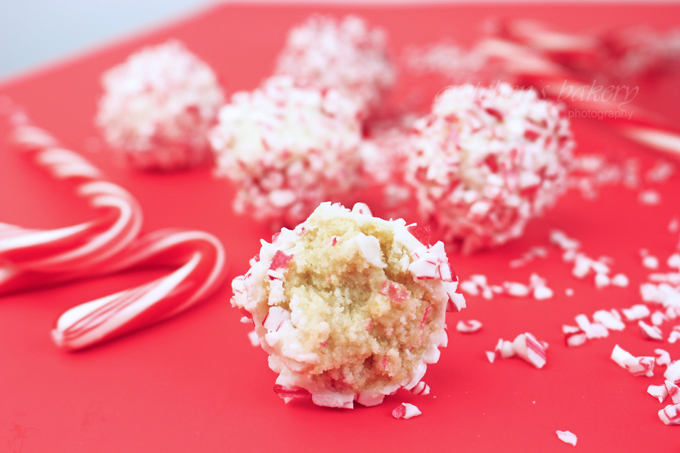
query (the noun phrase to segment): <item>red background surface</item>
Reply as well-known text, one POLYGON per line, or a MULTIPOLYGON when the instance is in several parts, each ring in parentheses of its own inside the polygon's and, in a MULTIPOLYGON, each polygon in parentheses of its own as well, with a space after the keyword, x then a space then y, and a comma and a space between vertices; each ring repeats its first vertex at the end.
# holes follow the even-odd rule
MULTIPOLYGON (((643 341, 635 325, 580 348, 564 348, 561 328, 578 314, 641 303, 638 288, 649 272, 641 266, 638 250, 645 247, 665 261, 679 241, 666 231, 670 219, 680 213, 680 178, 654 186, 664 200, 658 207, 638 204, 638 191, 619 187, 605 188, 597 201, 586 201, 577 193, 568 193, 553 211, 532 223, 523 238, 498 249, 470 257, 450 256, 460 278, 484 272, 494 284, 507 280, 526 282, 531 271, 538 271, 555 291, 555 298, 543 301, 497 297, 490 301, 468 296, 468 309, 459 315, 449 314, 450 344, 424 378, 432 389, 432 395, 417 397, 401 391, 380 406, 349 411, 320 408, 303 401, 285 405, 271 390, 276 376, 267 368, 265 352, 250 346, 246 334, 251 328, 238 322, 241 314, 229 307, 229 284, 204 303, 175 319, 78 354, 61 352, 50 342, 49 331, 57 316, 72 306, 146 281, 160 270, 124 274, 0 298, 0 452, 134 452, 293 451, 566 451, 572 447, 557 440, 555 430, 570 430, 578 436, 578 451, 677 451, 680 446, 680 428, 663 426, 656 413, 663 406, 646 394, 647 385, 661 383, 661 378, 634 377, 608 359, 616 343, 636 355, 650 355, 655 347, 665 347, 675 359, 680 358, 680 346, 643 341), (580 240, 589 256, 607 255, 615 259, 614 271, 628 274, 631 287, 596 289, 590 279, 577 281, 552 247, 548 258, 513 271, 507 264, 534 245, 547 245, 548 232, 557 227, 580 240), (547 365, 540 371, 517 359, 488 362, 483 351, 492 349, 499 338, 511 339, 525 330, 550 343, 547 365), (392 419, 391 410, 403 401, 415 403, 424 415, 407 421, 392 419), (452 330, 458 319, 480 319, 485 327, 477 334, 464 336, 452 330), (576 292, 570 299, 563 294, 568 286, 576 292)), ((567 29, 582 30, 646 23, 662 31, 678 24, 680 6, 494 6, 372 7, 368 8, 219 6, 195 17, 1 84, 0 92, 26 108, 33 120, 105 170, 110 179, 135 193, 144 208, 146 231, 171 226, 204 229, 223 239, 231 265, 228 280, 244 272, 268 229, 230 211, 233 190, 227 182, 213 180, 208 169, 168 175, 139 173, 117 165, 108 153, 91 151, 98 135, 93 125, 100 74, 143 45, 178 37, 217 71, 227 92, 253 88, 270 72, 287 30, 314 11, 339 13, 356 12, 388 31, 395 55, 408 44, 423 44, 447 38, 470 44, 479 34, 479 26, 487 17, 538 18, 567 29)), ((0 147, 0 221, 31 227, 61 227, 91 218, 92 212, 65 187, 3 143, 0 147)), ((611 135, 594 121, 573 121, 580 152, 603 152, 611 156, 639 158, 643 170, 650 167, 658 157, 611 135)), ((677 119, 680 90, 676 75, 642 86, 636 101, 677 119)))

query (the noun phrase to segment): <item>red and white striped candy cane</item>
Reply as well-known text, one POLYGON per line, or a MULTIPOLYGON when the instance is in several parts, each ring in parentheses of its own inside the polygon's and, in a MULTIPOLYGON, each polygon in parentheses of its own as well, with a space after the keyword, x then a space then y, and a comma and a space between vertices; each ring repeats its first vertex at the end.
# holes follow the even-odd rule
POLYGON ((111 271, 152 264, 169 265, 181 264, 179 268, 170 274, 143 285, 76 306, 60 316, 52 332, 53 339, 58 346, 71 350, 84 348, 155 323, 180 313, 211 294, 223 282, 225 265, 225 253, 220 241, 210 234, 200 231, 160 230, 141 238, 111 264, 111 271))
POLYGON ((490 38, 480 42, 476 50, 492 61, 504 62, 505 70, 515 77, 517 82, 535 87, 540 93, 558 101, 566 102, 570 107, 601 113, 598 118, 620 135, 634 142, 649 148, 666 153, 667 156, 680 160, 680 132, 657 115, 631 103, 626 104, 627 115, 621 115, 620 106, 616 102, 569 96, 562 92, 565 87, 570 87, 570 93, 589 90, 590 84, 581 80, 543 55, 527 47, 502 39, 490 38))
POLYGON ((160 230, 138 238, 142 223, 141 208, 133 196, 119 186, 103 180, 101 173, 80 155, 60 147, 57 141, 45 131, 29 124, 25 117, 17 114, 13 126, 13 142, 22 149, 33 154, 37 163, 48 169, 54 178, 75 181, 78 191, 101 214, 95 220, 69 227, 52 230, 36 230, 0 223, 0 294, 88 277, 107 274, 139 266, 157 265, 178 267, 174 272, 144 285, 76 306, 60 316, 51 336, 59 347, 71 350, 81 349, 166 319, 185 310, 211 294, 223 282, 225 266, 225 252, 219 240, 206 232, 172 229, 160 230))
MULTIPOLYGON (((62 148, 55 139, 43 130, 29 124, 18 124, 13 131, 13 142, 21 149, 32 154, 36 163, 45 168, 57 179, 74 181, 78 195, 85 198, 99 214, 95 220, 68 227, 51 230, 28 229, 6 224, 0 224, 0 261, 11 263, 11 276, 18 277, 16 269, 53 273, 71 272, 81 269, 86 269, 115 255, 128 246, 138 235, 142 226, 142 211, 136 199, 121 187, 104 180, 100 172, 82 157, 72 151, 62 148)), ((0 293, 6 279, 0 278, 0 293)))

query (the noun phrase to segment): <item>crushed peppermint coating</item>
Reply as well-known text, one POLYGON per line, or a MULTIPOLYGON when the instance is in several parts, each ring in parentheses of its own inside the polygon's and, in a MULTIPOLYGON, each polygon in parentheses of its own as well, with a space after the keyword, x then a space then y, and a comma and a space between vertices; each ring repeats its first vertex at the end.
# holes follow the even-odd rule
POLYGON ((386 33, 378 28, 372 28, 362 19, 356 16, 348 16, 341 20, 337 20, 330 16, 313 15, 304 22, 289 31, 285 46, 279 55, 275 73, 291 76, 297 80, 321 88, 332 88, 353 99, 364 108, 368 109, 377 107, 384 95, 395 82, 395 70, 386 50, 386 33))
POLYGON ((559 105, 539 99, 536 91, 513 89, 509 84, 500 84, 493 88, 480 88, 469 84, 446 89, 435 100, 430 114, 414 122, 414 149, 410 154, 405 179, 414 189, 419 211, 438 225, 446 239, 458 244, 465 253, 501 244, 521 236, 528 221, 548 209, 566 188, 567 169, 573 144, 569 123, 559 105))
POLYGON ((429 364, 438 362, 440 353, 438 348, 446 346, 445 312, 464 308, 464 298, 456 292, 457 280, 450 267, 441 241, 431 246, 420 241, 412 232, 423 238, 422 229, 407 226, 402 219, 387 221, 373 217, 367 205, 357 204, 351 212, 338 204, 322 203, 306 221, 293 230, 284 229, 269 243, 263 241, 258 260, 251 260, 251 270, 233 281, 232 305, 246 311, 252 316, 260 343, 269 356, 269 367, 279 374, 276 383, 285 400, 293 389, 302 389, 317 405, 352 409, 354 401, 369 406, 380 404, 384 397, 402 387, 417 394, 427 394, 430 390, 421 380, 429 364))
POLYGON ((210 158, 210 149, 207 138, 208 131, 215 123, 218 110, 224 102, 224 96, 215 74, 209 66, 192 53, 179 41, 172 40, 163 44, 147 47, 133 54, 124 62, 107 71, 102 77, 104 92, 99 104, 96 121, 105 139, 112 148, 123 155, 132 166, 143 169, 164 170, 180 169, 203 163, 210 158))
POLYGON ((233 204, 236 213, 248 213, 259 221, 270 222, 274 229, 294 225, 304 220, 322 201, 344 194, 357 183, 356 173, 360 164, 358 148, 361 140, 361 126, 357 104, 334 89, 319 89, 301 84, 286 76, 275 76, 264 81, 260 87, 250 92, 239 92, 232 95, 231 102, 220 109, 218 125, 210 132, 210 142, 216 156, 216 174, 229 179, 239 187, 233 204))
POLYGON ((482 327, 482 323, 477 320, 459 320, 456 326, 456 331, 463 333, 473 333, 479 331, 482 327))
POLYGON ((563 431, 557 430, 556 432, 559 439, 564 442, 573 446, 576 446, 577 440, 577 436, 569 431, 563 431))
POLYGON ((415 405, 408 403, 401 403, 401 405, 396 407, 392 412, 392 417, 399 419, 409 419, 416 416, 422 415, 422 413, 415 405))

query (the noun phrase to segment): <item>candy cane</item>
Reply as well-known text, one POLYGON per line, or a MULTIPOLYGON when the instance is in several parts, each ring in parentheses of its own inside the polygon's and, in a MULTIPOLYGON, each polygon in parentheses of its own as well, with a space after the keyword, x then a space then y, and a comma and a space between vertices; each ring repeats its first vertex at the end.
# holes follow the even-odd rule
POLYGON ((198 231, 161 230, 143 238, 113 264, 113 270, 157 262, 165 265, 184 262, 179 268, 170 274, 143 285, 76 306, 60 316, 52 332, 53 339, 58 346, 72 350, 87 347, 163 320, 180 313, 211 294, 223 282, 225 263, 225 253, 221 244, 213 235, 198 231))
POLYGON ((629 116, 620 115, 621 111, 615 102, 590 100, 587 96, 585 100, 563 95, 562 88, 568 86, 573 88, 571 92, 588 89, 590 85, 571 74, 566 70, 543 55, 527 47, 503 39, 489 38, 480 42, 476 50, 492 61, 499 61, 505 64, 505 70, 517 78, 518 83, 530 85, 538 89, 541 93, 559 101, 563 101, 571 106, 600 113, 603 121, 620 135, 645 147, 664 152, 669 156, 680 160, 680 131, 668 124, 657 115, 631 103, 627 105, 629 116))
POLYGON ((150 325, 180 313, 214 292, 224 280, 225 252, 219 240, 206 232, 172 229, 160 230, 138 238, 142 222, 141 208, 133 196, 119 186, 103 180, 100 172, 78 154, 60 147, 56 139, 45 131, 29 124, 25 117, 16 113, 13 117, 13 139, 19 148, 34 154, 36 162, 47 169, 55 178, 74 181, 77 185, 77 192, 102 213, 97 219, 73 226, 52 230, 35 230, 0 223, 0 294, 116 272, 143 265, 180 266, 174 272, 143 285, 76 306, 60 316, 51 334, 57 346, 71 350, 80 349, 150 325))
MULTIPOLYGON (((57 179, 74 181, 77 185, 77 193, 88 201, 100 214, 95 220, 68 227, 51 230, 34 230, 6 224, 0 224, 0 260, 9 262, 14 269, 38 271, 48 273, 70 272, 87 268, 114 256, 130 244, 139 234, 142 224, 142 211, 134 197, 119 186, 103 180, 99 171, 78 154, 60 147, 57 141, 43 130, 24 122, 16 126, 13 132, 13 141, 20 149, 33 154, 37 164, 44 167, 57 179)), ((0 291, 7 280, 0 278, 0 291)))

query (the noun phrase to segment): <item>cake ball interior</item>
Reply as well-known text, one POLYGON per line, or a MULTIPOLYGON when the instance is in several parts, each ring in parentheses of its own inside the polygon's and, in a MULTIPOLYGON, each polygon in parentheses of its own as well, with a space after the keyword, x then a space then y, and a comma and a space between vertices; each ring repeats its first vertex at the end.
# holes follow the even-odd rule
POLYGON ((405 247, 394 240, 394 229, 386 222, 368 217, 363 221, 353 217, 313 215, 309 220, 310 229, 296 245, 284 281, 285 300, 281 306, 291 311, 291 320, 298 330, 301 345, 308 351, 316 353, 320 359, 305 372, 317 385, 338 390, 369 391, 405 380, 417 365, 428 345, 428 338, 437 327, 434 321, 440 315, 428 286, 417 283, 408 269, 410 258, 405 247))

